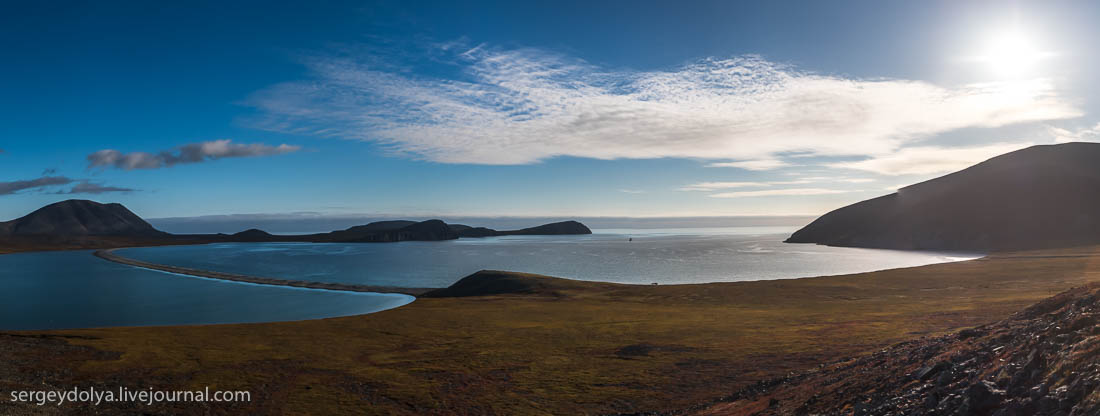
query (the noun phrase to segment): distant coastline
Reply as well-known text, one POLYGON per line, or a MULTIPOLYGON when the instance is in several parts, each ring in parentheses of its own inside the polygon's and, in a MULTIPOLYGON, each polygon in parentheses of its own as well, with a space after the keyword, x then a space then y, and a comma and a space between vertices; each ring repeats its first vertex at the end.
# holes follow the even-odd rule
POLYGON ((230 242, 390 243, 404 241, 434 241, 514 235, 573 235, 592 234, 588 227, 578 221, 563 221, 520 229, 500 231, 484 227, 475 227, 459 224, 449 224, 437 219, 422 221, 399 220, 381 221, 329 232, 304 235, 275 235, 259 229, 251 229, 232 234, 172 234, 158 230, 146 221, 119 203, 104 204, 93 201, 73 199, 50 204, 20 218, 0 223, 0 254, 22 252, 55 250, 104 249, 140 246, 178 245, 230 242))

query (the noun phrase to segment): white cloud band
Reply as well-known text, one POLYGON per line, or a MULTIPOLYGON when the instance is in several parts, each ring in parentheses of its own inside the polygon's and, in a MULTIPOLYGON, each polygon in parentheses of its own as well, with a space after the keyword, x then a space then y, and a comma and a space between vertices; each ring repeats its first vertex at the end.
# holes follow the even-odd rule
POLYGON ((377 142, 395 153, 443 163, 526 164, 561 155, 601 159, 678 157, 742 161, 718 163, 751 169, 778 167, 781 163, 751 161, 771 160, 788 151, 814 155, 884 155, 918 138, 967 127, 995 127, 1015 123, 1076 117, 1081 112, 1056 94, 1048 81, 981 84, 946 88, 919 81, 879 79, 869 80, 805 73, 754 56, 705 60, 669 71, 613 71, 537 50, 494 51, 480 46, 457 56, 458 77, 424 77, 363 63, 371 59, 323 58, 309 62, 316 79, 275 85, 254 95, 248 101, 263 113, 255 125, 265 129, 377 142))

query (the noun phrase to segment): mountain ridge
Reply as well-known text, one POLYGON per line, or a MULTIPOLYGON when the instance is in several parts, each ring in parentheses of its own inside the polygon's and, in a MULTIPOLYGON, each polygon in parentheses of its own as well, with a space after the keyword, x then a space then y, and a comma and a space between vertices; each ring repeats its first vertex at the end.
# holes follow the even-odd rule
POLYGON ((1077 143, 1034 146, 998 156, 957 172, 901 188, 897 192, 849 205, 827 213, 794 233, 785 241, 792 243, 812 243, 835 246, 897 249, 983 251, 1015 250, 1062 247, 1100 243, 1100 162, 1100 143, 1077 143))

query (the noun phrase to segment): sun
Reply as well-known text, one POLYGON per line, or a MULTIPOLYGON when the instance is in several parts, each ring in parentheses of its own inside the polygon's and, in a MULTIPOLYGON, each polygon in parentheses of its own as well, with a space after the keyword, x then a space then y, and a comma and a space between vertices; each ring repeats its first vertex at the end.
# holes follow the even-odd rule
POLYGON ((983 53, 977 59, 988 64, 993 72, 1002 77, 1011 78, 1017 78, 1030 74, 1038 63, 1047 55, 1039 49, 1035 43, 1034 37, 1022 31, 1013 30, 998 32, 989 37, 983 53))

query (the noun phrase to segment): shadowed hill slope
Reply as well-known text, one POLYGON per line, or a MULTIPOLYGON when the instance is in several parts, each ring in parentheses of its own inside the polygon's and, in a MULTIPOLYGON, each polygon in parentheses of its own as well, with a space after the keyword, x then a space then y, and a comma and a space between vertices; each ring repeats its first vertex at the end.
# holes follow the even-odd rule
POLYGON ((466 277, 453 284, 447 288, 434 290, 423 294, 422 297, 446 298, 451 297, 465 297, 499 295, 506 295, 565 296, 567 292, 587 290, 604 290, 612 288, 626 286, 609 283, 580 281, 534 274, 491 270, 482 270, 466 277))
POLYGON ((961 171, 900 189, 896 193, 864 201, 829 212, 793 234, 787 241, 793 243, 813 243, 838 246, 904 249, 965 250, 986 251, 1064 247, 1100 243, 1100 143, 1067 143, 1056 145, 1035 146, 996 157, 961 171))

